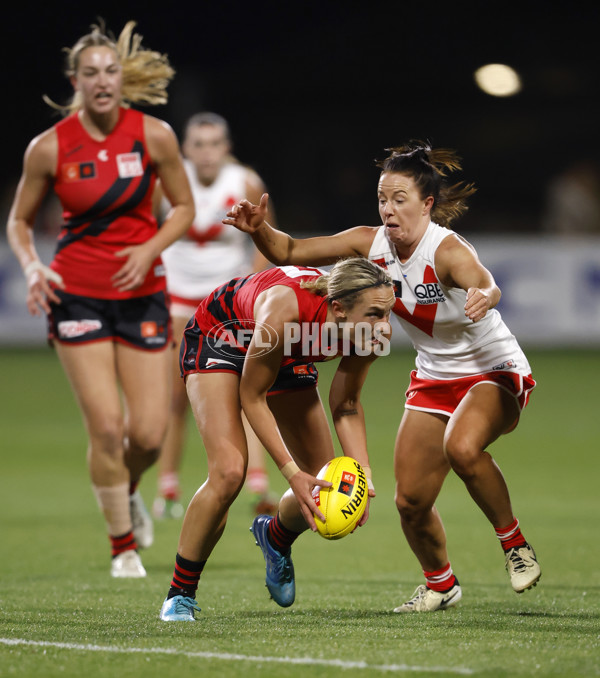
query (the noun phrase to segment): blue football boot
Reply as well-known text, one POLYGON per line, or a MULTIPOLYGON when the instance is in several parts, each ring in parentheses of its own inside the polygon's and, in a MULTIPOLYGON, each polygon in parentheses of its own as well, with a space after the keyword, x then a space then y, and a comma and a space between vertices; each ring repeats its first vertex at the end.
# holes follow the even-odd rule
POLYGON ((286 556, 272 547, 267 538, 268 527, 273 518, 269 515, 259 515, 254 520, 250 529, 256 539, 256 543, 262 550, 266 565, 266 585, 274 602, 283 607, 291 606, 295 599, 295 590, 294 569, 291 557, 291 549, 286 556))
POLYGON ((200 611, 200 608, 197 604, 196 600, 190 597, 186 597, 181 595, 178 595, 164 601, 160 613, 160 619, 164 621, 195 621, 194 611, 200 611))

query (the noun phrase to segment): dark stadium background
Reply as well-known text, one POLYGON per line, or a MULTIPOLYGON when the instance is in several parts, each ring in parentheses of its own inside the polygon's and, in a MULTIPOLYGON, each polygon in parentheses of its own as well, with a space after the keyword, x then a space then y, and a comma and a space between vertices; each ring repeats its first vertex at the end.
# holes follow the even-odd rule
POLYGON ((552 7, 547 3, 460 3, 340 2, 336 1, 168 3, 151 1, 141 4, 118 2, 15 3, 5 9, 2 46, 3 140, 2 185, 5 206, 20 171, 23 152, 28 141, 56 120, 42 99, 43 93, 63 102, 71 91, 62 73, 62 47, 72 44, 98 16, 104 17, 110 30, 118 34, 127 19, 135 18, 146 45, 168 54, 177 72, 167 106, 147 110, 167 120, 179 135, 186 117, 200 109, 216 110, 230 120, 238 157, 255 167, 267 182, 282 224, 288 230, 326 231, 363 223, 377 223, 374 160, 383 154, 383 149, 411 138, 430 138, 435 145, 455 147, 464 158, 464 179, 474 181, 479 189, 459 230, 486 232, 538 232, 548 182, 574 160, 599 157, 600 79, 597 52, 599 7, 580 2, 552 7), (478 90, 472 72, 486 62, 504 62, 517 69, 524 81, 524 91, 512 98, 494 98, 478 90))

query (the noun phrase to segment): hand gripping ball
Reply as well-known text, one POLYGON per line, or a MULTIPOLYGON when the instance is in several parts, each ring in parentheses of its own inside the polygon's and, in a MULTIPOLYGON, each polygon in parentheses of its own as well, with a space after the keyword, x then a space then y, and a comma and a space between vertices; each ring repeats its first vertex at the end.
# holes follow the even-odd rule
POLYGON ((327 539, 340 539, 353 531, 357 523, 362 517, 367 505, 368 495, 367 479, 363 468, 355 459, 345 456, 340 456, 329 461, 320 471, 317 478, 331 482, 333 486, 324 488, 316 486, 313 491, 312 496, 325 518, 325 523, 315 516, 315 521, 319 534, 327 539))

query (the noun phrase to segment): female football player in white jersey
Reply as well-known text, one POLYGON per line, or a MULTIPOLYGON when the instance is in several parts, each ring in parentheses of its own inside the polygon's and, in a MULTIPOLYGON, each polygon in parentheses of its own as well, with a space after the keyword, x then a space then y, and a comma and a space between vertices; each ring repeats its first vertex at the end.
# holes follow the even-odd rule
MULTIPOLYGON (((200 302, 220 284, 234 277, 263 269, 270 265, 242 233, 223 226, 221 220, 231 206, 244 198, 257 202, 266 187, 255 171, 239 163, 231 156, 232 142, 228 123, 222 116, 211 112, 201 112, 192 116, 186 123, 182 147, 185 169, 192 189, 196 216, 190 230, 163 253, 163 261, 166 269, 175 347, 173 354, 174 368, 170 418, 165 441, 159 458, 157 495, 153 505, 154 516, 158 518, 175 518, 183 516, 179 475, 189 405, 184 383, 179 372, 179 347, 184 328, 200 302)), ((252 499, 253 510, 258 514, 275 512, 277 502, 270 493, 265 452, 251 428, 246 425, 249 450, 249 461, 246 486, 252 499)), ((172 207, 158 190, 155 195, 155 205, 162 221, 172 207)), ((271 208, 269 219, 275 219, 271 208)))
POLYGON ((473 247, 447 226, 466 210, 465 199, 475 191, 472 185, 450 184, 446 176, 461 167, 457 155, 449 149, 432 149, 428 143, 413 141, 388 151, 389 155, 379 163, 378 203, 382 226, 359 226, 331 236, 295 239, 270 227, 266 220, 268 196, 263 195, 258 205, 244 200, 232 208, 224 222, 250 234, 261 252, 275 264, 326 265, 345 257, 361 255, 388 269, 396 283, 395 313, 417 350, 416 369, 412 372, 395 446, 396 503, 405 535, 423 570, 426 584, 419 586, 411 599, 393 610, 400 613, 436 611, 455 605, 463 594, 450 565, 444 528, 434 502, 450 469, 464 481, 468 491, 493 526, 505 553, 505 565, 517 594, 535 585, 542 574, 534 552, 521 533, 502 473, 487 449, 499 436, 513 430, 535 384, 526 357, 496 309, 501 294, 490 272, 482 265, 473 247))

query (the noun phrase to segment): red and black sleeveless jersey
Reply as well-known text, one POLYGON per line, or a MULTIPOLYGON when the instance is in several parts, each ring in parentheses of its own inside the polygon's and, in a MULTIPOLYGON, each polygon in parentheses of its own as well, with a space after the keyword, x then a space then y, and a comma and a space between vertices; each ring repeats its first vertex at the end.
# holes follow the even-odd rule
POLYGON ((324 356, 320 349, 323 337, 321 329, 326 321, 328 308, 327 299, 301 287, 301 282, 322 275, 323 271, 315 268, 295 266, 285 266, 272 268, 247 276, 233 279, 212 292, 198 307, 194 316, 196 324, 205 337, 218 340, 224 330, 230 335, 239 336, 239 329, 247 332, 248 340, 245 347, 241 341, 236 346, 245 352, 249 343, 249 338, 256 325, 254 318, 254 306, 257 298, 262 292, 275 286, 281 285, 291 288, 294 292, 298 301, 299 312, 298 331, 303 333, 302 338, 292 343, 281 366, 295 361, 318 362, 332 358, 330 350, 324 356))
POLYGON ((143 113, 122 107, 117 125, 104 141, 93 140, 83 127, 76 112, 55 125, 58 141, 58 157, 54 189, 62 204, 64 221, 52 266, 63 278, 68 293, 98 298, 117 299, 148 295, 164 289, 166 281, 161 259, 157 258, 152 265, 142 286, 132 291, 120 292, 113 285, 111 278, 123 265, 127 259, 114 256, 116 252, 128 246, 144 243, 157 232, 157 223, 152 213, 152 194, 156 178, 145 141, 143 113))

